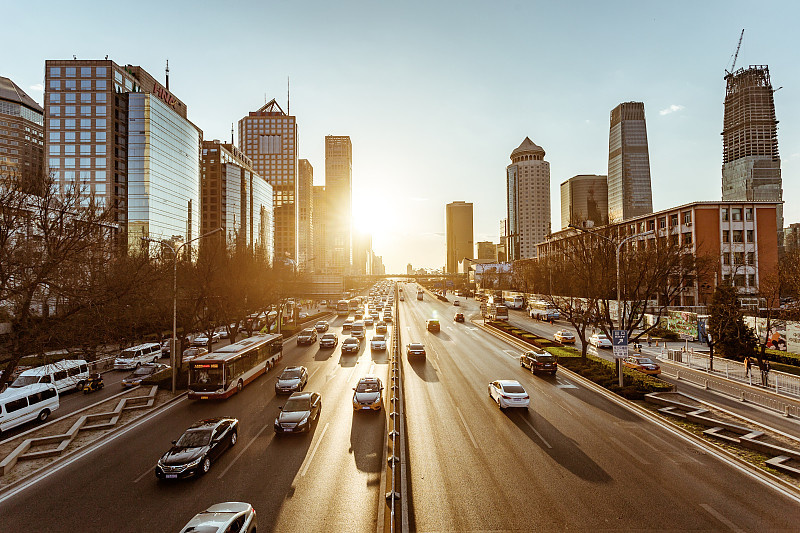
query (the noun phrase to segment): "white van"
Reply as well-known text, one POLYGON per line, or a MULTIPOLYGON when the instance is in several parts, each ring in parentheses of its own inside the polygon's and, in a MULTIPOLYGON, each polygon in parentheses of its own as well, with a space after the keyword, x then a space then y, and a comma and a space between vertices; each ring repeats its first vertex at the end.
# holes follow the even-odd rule
POLYGON ((157 343, 146 343, 123 350, 114 362, 114 370, 128 370, 133 369, 144 363, 157 363, 161 355, 161 345, 157 343))
POLYGON ((81 390, 89 375, 89 370, 88 363, 84 360, 63 360, 58 362, 45 365, 24 371, 17 378, 10 386, 9 390, 20 388, 39 383, 53 384, 59 393, 69 389, 81 390))
POLYGON ((44 422, 52 412, 59 408, 59 397, 55 387, 51 384, 45 383, 38 383, 22 387, 10 388, 0 395, 0 432, 8 430, 30 421, 38 419, 40 422, 44 422))

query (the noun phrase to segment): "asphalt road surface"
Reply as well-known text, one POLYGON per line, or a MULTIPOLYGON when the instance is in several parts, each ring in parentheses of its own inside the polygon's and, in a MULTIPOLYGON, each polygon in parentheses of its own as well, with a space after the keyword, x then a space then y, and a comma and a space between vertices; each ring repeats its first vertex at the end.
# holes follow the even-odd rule
MULTIPOLYGON (((520 367, 517 358, 519 351, 468 323, 453 323, 456 306, 434 300, 427 294, 423 302, 408 298, 401 306, 401 342, 423 341, 428 351, 427 361, 410 363, 403 356, 412 502, 410 529, 422 531, 515 531, 579 529, 586 530, 712 530, 717 531, 796 530, 800 509, 798 503, 717 458, 707 454, 658 425, 641 418, 563 376, 535 376, 520 367), (496 379, 518 379, 531 396, 531 409, 500 411, 487 392, 488 383, 496 379), (443 327, 440 333, 425 332, 424 319, 439 318, 443 327)), ((466 316, 477 312, 477 303, 461 299, 466 316)))
MULTIPOLYGON (((388 352, 372 353, 365 342, 358 354, 342 356, 340 348, 321 350, 317 344, 299 347, 291 339, 284 348, 284 358, 277 367, 228 400, 216 402, 180 401, 154 418, 122 434, 104 446, 68 464, 23 491, 0 499, 0 531, 72 532, 77 531, 152 532, 178 531, 194 514, 217 502, 242 501, 251 503, 258 513, 259 531, 376 531, 382 489, 380 485, 386 428, 385 412, 352 412, 352 388, 363 374, 375 373, 385 382, 388 374, 388 352), (209 473, 201 478, 170 482, 157 481, 154 474, 155 463, 181 433, 196 420, 218 416, 236 416, 240 422, 238 443, 213 464, 209 473), (319 422, 310 434, 275 436, 272 425, 286 396, 275 396, 274 383, 283 366, 307 365, 311 377, 305 390, 321 393, 323 405, 319 422)), ((332 320, 331 330, 341 336, 342 318, 332 320)), ((375 331, 367 328, 367 341, 375 331)))

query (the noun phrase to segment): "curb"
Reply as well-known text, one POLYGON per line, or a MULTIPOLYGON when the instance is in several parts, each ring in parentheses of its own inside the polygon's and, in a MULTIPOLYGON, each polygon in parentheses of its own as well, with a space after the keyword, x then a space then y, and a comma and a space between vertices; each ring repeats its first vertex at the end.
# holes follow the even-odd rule
MULTIPOLYGON (((659 426, 723 461, 751 475, 770 487, 783 493, 800 503, 800 488, 791 484, 776 476, 764 470, 745 461, 721 447, 709 442, 678 426, 665 419, 658 417, 642 407, 613 393, 582 376, 564 367, 559 367, 559 371, 565 374, 575 381, 606 398, 621 407, 659 426)), ((522 342, 515 338, 507 339, 501 336, 502 332, 494 332, 488 327, 472 322, 484 331, 488 330, 498 338, 518 347, 523 346, 522 342)))
POLYGON ((28 474, 8 485, 0 489, 0 502, 2 502, 4 496, 18 487, 27 483, 44 474, 48 471, 71 459, 76 455, 89 449, 99 447, 122 431, 128 428, 134 423, 143 422, 159 413, 187 395, 186 391, 169 400, 151 411, 128 424, 120 426, 84 446, 77 448, 42 467, 28 474))

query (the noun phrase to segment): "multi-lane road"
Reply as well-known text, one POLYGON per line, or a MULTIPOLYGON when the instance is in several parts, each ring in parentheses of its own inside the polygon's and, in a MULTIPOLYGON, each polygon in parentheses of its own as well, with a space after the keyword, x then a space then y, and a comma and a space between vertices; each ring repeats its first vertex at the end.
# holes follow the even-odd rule
MULTIPOLYGON (((668 430, 638 416, 562 373, 552 377, 534 376, 519 367, 518 350, 470 323, 455 324, 453 303, 414 299, 415 284, 404 284, 406 299, 398 307, 401 344, 419 340, 427 346, 426 361, 403 362, 411 530, 436 531, 605 529, 632 530, 795 530, 800 516, 800 501, 770 488, 735 466, 704 452, 668 430), (531 409, 501 412, 487 395, 488 382, 503 378, 520 380, 531 396, 531 409), (440 318, 443 330, 431 334, 424 329, 427 318, 440 318)), ((259 514, 259 531, 374 531, 381 528, 378 513, 383 506, 384 441, 387 428, 386 413, 352 413, 352 388, 361 374, 376 373, 386 382, 388 353, 371 353, 366 344, 357 355, 342 356, 340 351, 297 346, 289 342, 281 365, 227 401, 215 403, 182 401, 59 468, 23 490, 0 497, 0 531, 176 531, 195 513, 214 502, 238 500, 252 503, 259 514), (152 469, 157 459, 186 427, 198 419, 221 415, 233 415, 240 419, 239 441, 201 478, 174 483, 157 482, 152 469), (272 425, 284 398, 275 396, 273 385, 280 367, 297 364, 307 365, 311 377, 306 389, 322 393, 323 409, 317 428, 309 435, 274 437, 272 425)), ((460 309, 468 316, 477 313, 477 303, 466 299, 460 309)), ((336 319, 331 330, 341 335, 341 319, 336 319)))

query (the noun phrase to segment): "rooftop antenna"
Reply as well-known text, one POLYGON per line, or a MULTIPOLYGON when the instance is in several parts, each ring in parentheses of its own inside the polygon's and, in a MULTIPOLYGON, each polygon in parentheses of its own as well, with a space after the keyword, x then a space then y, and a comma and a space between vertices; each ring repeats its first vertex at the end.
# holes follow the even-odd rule
POLYGON ((233 146, 234 142, 234 123, 231 123, 231 143, 233 146))
POLYGON ((287 116, 290 115, 290 79, 287 75, 287 116))
POLYGON ((166 70, 165 68, 166 76, 166 90, 169 91, 169 63, 167 58, 166 63, 166 70))

